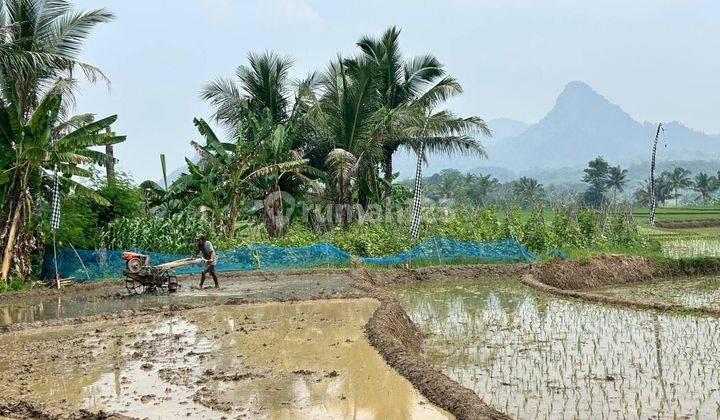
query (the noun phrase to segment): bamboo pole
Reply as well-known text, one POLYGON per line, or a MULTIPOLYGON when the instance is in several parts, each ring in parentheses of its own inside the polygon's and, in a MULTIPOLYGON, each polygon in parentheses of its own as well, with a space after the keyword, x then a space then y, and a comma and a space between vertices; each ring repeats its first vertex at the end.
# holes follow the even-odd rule
POLYGON ((54 261, 55 273, 56 285, 59 290, 61 288, 59 271, 58 270, 57 256, 56 237, 56 231, 57 230, 53 229, 53 243, 54 261))
POLYGON ((86 275, 88 281, 89 279, 90 281, 89 273, 82 259, 74 247, 70 244, 71 249, 73 250, 76 256, 80 262, 86 275))
POLYGON ((654 178, 655 172, 656 152, 659 135, 662 129, 662 123, 659 123, 653 145, 651 162, 650 183, 651 207, 650 212, 649 225, 654 227, 655 217, 656 202, 655 187, 655 182, 654 178))

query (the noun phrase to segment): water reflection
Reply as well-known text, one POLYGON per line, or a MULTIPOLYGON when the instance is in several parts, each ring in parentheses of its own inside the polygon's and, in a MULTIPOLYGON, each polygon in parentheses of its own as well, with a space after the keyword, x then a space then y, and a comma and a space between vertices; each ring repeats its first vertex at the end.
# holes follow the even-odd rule
POLYGON ((366 419, 445 418, 447 414, 428 403, 409 383, 390 368, 364 338, 362 329, 378 304, 375 300, 361 299, 279 304, 224 306, 187 311, 149 324, 101 325, 48 329, 20 334, 10 343, 0 343, 0 371, 11 374, 24 366, 11 363, 10 355, 37 360, 38 372, 21 376, 31 392, 51 401, 66 401, 73 406, 118 412, 133 416, 152 418, 242 416, 253 418, 351 418, 366 419))
POLYGON ((682 416, 715 417, 720 414, 720 395, 717 384, 720 379, 720 357, 717 352, 720 339, 718 319, 710 317, 668 316, 650 312, 628 310, 556 299, 537 293, 510 279, 483 279, 470 281, 459 279, 394 289, 411 316, 427 334, 431 360, 448 374, 474 390, 493 406, 517 418, 566 418, 669 417, 682 416))
POLYGON ((0 325, 6 325, 118 312, 124 310, 138 310, 169 305, 197 305, 213 303, 221 304, 234 297, 239 297, 263 299, 281 296, 286 299, 308 297, 322 292, 329 293, 341 292, 348 289, 347 278, 336 274, 320 274, 309 276, 297 276, 278 274, 271 276, 249 276, 239 280, 226 281, 221 277, 221 289, 206 289, 201 291, 194 289, 195 282, 184 282, 181 291, 177 294, 157 296, 151 295, 133 296, 121 299, 116 296, 128 294, 122 285, 80 292, 70 291, 59 296, 31 297, 16 297, 0 302, 0 325))

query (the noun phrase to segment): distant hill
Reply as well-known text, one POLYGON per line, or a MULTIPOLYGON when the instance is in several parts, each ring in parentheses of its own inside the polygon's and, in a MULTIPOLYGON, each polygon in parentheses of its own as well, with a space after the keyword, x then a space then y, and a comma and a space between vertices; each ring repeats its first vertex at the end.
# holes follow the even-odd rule
MULTIPOLYGON (((429 176, 444 169, 451 168, 466 172, 487 161, 476 156, 447 156, 436 154, 431 154, 428 159, 429 165, 423 168, 423 176, 429 176)), ((480 138, 483 145, 489 149, 501 143, 507 138, 517 136, 527 129, 530 125, 523 122, 506 118, 500 118, 487 121, 488 126, 492 132, 492 138, 480 138)), ((402 150, 395 153, 393 157, 394 172, 400 172, 400 179, 407 179, 414 178, 417 161, 416 156, 411 152, 402 150)), ((507 176, 511 176, 512 172, 502 168, 496 168, 498 173, 498 179, 507 176)))
MULTIPOLYGON (((656 128, 656 123, 641 123, 581 81, 569 82, 558 97, 554 106, 544 118, 519 134, 492 145, 489 150, 490 157, 481 166, 501 167, 521 172, 536 170, 583 166, 590 160, 599 155, 614 163, 630 164, 648 160, 656 128)), ((720 136, 706 134, 686 127, 678 122, 666 123, 658 151, 658 160, 718 159, 720 155, 720 136)))

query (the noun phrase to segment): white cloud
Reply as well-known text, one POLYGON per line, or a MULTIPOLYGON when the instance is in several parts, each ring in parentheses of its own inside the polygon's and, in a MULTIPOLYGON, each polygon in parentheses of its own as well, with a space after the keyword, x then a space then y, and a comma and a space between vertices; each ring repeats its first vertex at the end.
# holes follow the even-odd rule
POLYGON ((318 12, 305 0, 280 0, 271 6, 273 11, 290 20, 301 23, 314 24, 320 23, 322 19, 318 12))

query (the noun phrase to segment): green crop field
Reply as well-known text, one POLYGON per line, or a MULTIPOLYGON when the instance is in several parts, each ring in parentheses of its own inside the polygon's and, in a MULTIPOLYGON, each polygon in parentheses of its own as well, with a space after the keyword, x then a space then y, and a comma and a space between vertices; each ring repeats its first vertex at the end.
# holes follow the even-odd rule
MULTIPOLYGON (((687 207, 664 207, 656 209, 656 220, 661 222, 666 221, 689 221, 712 220, 716 219, 720 221, 720 206, 689 206, 687 207)), ((633 210, 633 214, 640 223, 649 219, 649 208, 637 208, 633 210)))

